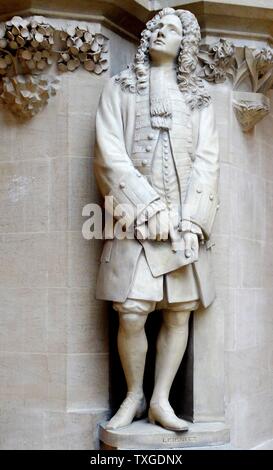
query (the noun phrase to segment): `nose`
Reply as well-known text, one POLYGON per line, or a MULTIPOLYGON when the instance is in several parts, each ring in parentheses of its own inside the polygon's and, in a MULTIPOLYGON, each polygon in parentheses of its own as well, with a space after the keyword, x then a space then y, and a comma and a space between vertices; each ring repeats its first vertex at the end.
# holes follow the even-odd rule
POLYGON ((163 27, 159 29, 158 32, 157 36, 160 37, 165 37, 165 32, 164 27, 163 27))

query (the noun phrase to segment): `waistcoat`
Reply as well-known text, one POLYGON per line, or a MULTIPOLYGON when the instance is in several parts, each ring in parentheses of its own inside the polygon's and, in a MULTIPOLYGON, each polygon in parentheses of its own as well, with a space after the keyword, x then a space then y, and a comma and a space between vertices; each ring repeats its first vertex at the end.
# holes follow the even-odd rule
MULTIPOLYGON (((172 106, 172 126, 169 131, 169 144, 178 180, 181 198, 181 203, 185 196, 194 156, 193 147, 193 132, 191 116, 191 111, 177 85, 173 84, 168 87, 169 98, 172 106)), ((134 139, 131 158, 134 165, 140 173, 147 177, 148 181, 152 184, 152 166, 156 148, 159 138, 160 129, 151 127, 150 112, 149 92, 141 95, 136 94, 136 114, 134 139)))

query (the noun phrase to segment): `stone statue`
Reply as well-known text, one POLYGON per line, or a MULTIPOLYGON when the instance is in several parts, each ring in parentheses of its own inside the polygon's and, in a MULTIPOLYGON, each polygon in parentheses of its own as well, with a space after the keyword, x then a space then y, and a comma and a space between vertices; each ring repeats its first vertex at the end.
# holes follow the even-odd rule
POLYGON ((103 91, 97 113, 96 130, 97 137, 94 170, 101 194, 113 196, 114 208, 123 203, 123 223, 131 221, 135 237, 115 238, 105 241, 97 282, 97 298, 113 301, 113 307, 119 315, 118 349, 128 388, 127 396, 117 412, 107 424, 108 430, 126 426, 144 414, 146 405, 143 389, 143 378, 147 347, 147 342, 144 327, 148 314, 155 310, 162 310, 162 325, 157 342, 157 352, 154 391, 149 405, 148 418, 151 423, 157 423, 167 429, 177 431, 187 430, 187 422, 177 417, 169 402, 169 392, 186 348, 190 313, 200 306, 206 307, 211 304, 215 296, 211 270, 211 229, 218 205, 217 189, 219 176, 218 141, 210 99, 196 71, 200 34, 200 28, 194 15, 188 11, 165 8, 147 23, 132 65, 108 82, 103 91))

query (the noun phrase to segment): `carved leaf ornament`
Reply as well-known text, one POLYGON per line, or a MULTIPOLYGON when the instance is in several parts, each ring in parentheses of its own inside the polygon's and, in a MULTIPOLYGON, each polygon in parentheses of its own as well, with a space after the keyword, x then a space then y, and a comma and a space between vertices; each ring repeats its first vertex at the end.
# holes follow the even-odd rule
POLYGON ((87 27, 69 26, 65 29, 57 29, 42 16, 34 16, 30 18, 22 18, 15 15, 11 20, 0 24, 0 98, 18 118, 30 118, 42 109, 48 101, 49 97, 55 95, 60 79, 43 74, 56 62, 58 72, 72 72, 81 66, 88 72, 99 75, 108 69, 108 40, 102 33, 92 33, 87 27))
POLYGON ((273 50, 265 48, 258 50, 252 49, 248 47, 236 47, 228 41, 221 38, 218 42, 212 45, 201 45, 199 54, 200 70, 199 75, 209 82, 218 83, 222 83, 229 77, 233 85, 234 95, 233 106, 236 116, 242 127, 243 131, 248 132, 270 111, 270 103, 265 94, 273 85, 273 50))

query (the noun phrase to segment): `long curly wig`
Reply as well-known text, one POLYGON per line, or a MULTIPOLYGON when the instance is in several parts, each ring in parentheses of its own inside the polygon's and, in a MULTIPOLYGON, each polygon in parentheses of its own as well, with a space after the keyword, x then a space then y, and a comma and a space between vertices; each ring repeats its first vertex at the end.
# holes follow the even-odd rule
POLYGON ((210 97, 204 88, 203 80, 197 74, 199 44, 201 39, 200 29, 197 21, 195 17, 190 11, 170 8, 164 8, 159 12, 146 24, 146 28, 142 31, 140 43, 135 56, 134 61, 127 70, 121 73, 116 80, 124 90, 134 93, 144 93, 148 86, 149 76, 149 66, 150 62, 149 55, 149 43, 152 32, 163 16, 174 14, 179 17, 182 25, 182 36, 181 47, 177 61, 177 80, 180 91, 184 94, 186 102, 192 109, 197 108, 201 108, 208 105, 210 101, 210 97))

